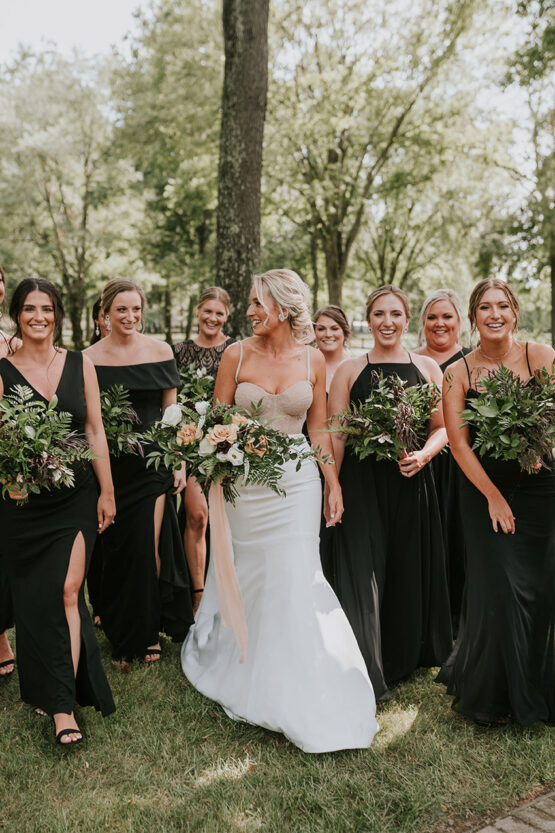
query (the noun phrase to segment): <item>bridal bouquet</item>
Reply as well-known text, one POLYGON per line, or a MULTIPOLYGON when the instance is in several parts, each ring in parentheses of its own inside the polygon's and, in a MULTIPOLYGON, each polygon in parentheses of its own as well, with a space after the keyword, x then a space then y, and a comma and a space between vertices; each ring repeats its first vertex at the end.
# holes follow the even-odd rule
POLYGON ((100 394, 102 418, 110 454, 115 457, 119 457, 122 453, 144 455, 143 448, 141 443, 142 435, 133 430, 133 426, 139 423, 139 419, 131 404, 129 391, 122 384, 115 384, 100 394))
POLYGON ((429 420, 435 411, 440 397, 440 391, 435 384, 410 386, 395 374, 384 376, 382 372, 372 371, 372 391, 363 403, 352 403, 340 413, 331 418, 338 421, 330 430, 347 435, 346 445, 350 446, 361 460, 373 454, 379 460, 397 461, 406 454, 421 448, 426 441, 429 420))
POLYGON ((180 381, 178 399, 180 402, 212 400, 214 391, 215 381, 215 376, 207 372, 206 368, 198 368, 193 364, 182 367, 178 370, 180 381))
POLYGON ((549 467, 545 460, 551 460, 555 443, 555 373, 544 368, 529 380, 523 380, 502 364, 497 370, 489 372, 480 378, 480 391, 479 396, 468 399, 468 407, 460 413, 465 424, 472 427, 474 435, 473 449, 477 450, 480 456, 488 456, 507 461, 518 460, 521 470, 530 474, 549 467))
POLYGON ((23 495, 16 503, 23 506, 29 495, 47 489, 74 486, 73 463, 95 459, 84 437, 71 430, 71 414, 55 410, 58 397, 53 397, 48 404, 33 399, 33 392, 28 386, 16 385, 13 393, 5 395, 0 401, 0 479, 3 497, 8 496, 10 491, 15 489, 23 495))
POLYGON ((208 400, 168 406, 162 418, 145 436, 145 440, 157 446, 147 457, 147 465, 164 465, 170 469, 176 469, 185 461, 188 475, 195 477, 207 495, 213 484, 222 484, 225 499, 233 503, 238 494, 236 484, 240 477, 244 483, 266 486, 281 496, 285 494, 279 484, 284 463, 295 459, 299 470, 302 460, 315 455, 313 451, 299 448, 305 444, 304 438, 298 438, 283 434, 258 420, 259 407, 255 407, 252 414, 247 415, 237 407, 219 403, 212 405, 208 400))

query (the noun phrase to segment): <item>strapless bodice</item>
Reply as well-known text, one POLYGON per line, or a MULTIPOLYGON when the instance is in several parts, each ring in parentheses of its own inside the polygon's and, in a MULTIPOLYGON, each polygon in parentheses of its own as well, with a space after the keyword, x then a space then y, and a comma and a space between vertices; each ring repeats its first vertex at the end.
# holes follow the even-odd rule
POLYGON ((246 381, 238 383, 235 392, 235 404, 246 411, 252 411, 252 405, 257 405, 261 400, 261 408, 260 417, 263 422, 271 422, 271 427, 285 434, 300 434, 313 398, 313 387, 311 382, 305 379, 297 382, 287 388, 279 394, 271 394, 259 385, 246 381))

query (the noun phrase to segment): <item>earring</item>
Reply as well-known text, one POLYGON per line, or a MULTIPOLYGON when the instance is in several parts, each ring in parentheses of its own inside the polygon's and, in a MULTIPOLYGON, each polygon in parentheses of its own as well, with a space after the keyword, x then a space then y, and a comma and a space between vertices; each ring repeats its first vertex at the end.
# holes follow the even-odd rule
POLYGON ((286 320, 288 316, 288 314, 287 313, 282 311, 278 315, 278 319, 282 322, 286 320))
POLYGON ((94 333, 96 337, 99 337, 100 335, 100 328, 98 323, 95 324, 94 333))
POLYGON ((108 333, 111 333, 112 329, 110 317, 107 315, 106 314, 105 319, 106 326, 108 333))

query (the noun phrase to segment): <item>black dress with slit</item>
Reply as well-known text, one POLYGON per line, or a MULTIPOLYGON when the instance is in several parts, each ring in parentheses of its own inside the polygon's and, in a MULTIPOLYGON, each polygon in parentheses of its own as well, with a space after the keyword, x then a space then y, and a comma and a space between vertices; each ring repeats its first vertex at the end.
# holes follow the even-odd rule
MULTIPOLYGON (((467 554, 467 573, 464 612, 456 645, 452 655, 441 670, 438 680, 447 684, 449 694, 454 695, 453 709, 481 722, 494 722, 510 715, 520 724, 529 725, 537 721, 555 722, 555 466, 552 459, 538 473, 530 474, 521 471, 517 461, 504 461, 485 456, 478 458, 488 476, 507 500, 515 516, 515 534, 494 533, 485 496, 461 473, 460 495, 467 554)), ((470 374, 467 401, 479 395, 471 385, 470 374)), ((529 383, 536 384, 532 376, 529 383)))
MULTIPOLYGON (((127 661, 145 657, 148 647, 157 644, 161 631, 176 641, 184 639, 193 620, 188 573, 181 535, 178 526, 173 495, 173 474, 161 465, 157 471, 138 455, 124 454, 110 458, 117 511, 115 522, 100 538, 102 550, 102 573, 100 598, 102 626, 111 644, 114 659, 127 661), (166 497, 159 541, 160 571, 158 576, 155 553, 154 509, 157 499, 162 495, 166 497)), ((179 382, 174 359, 164 361, 121 366, 95 366, 101 392, 118 383, 129 390, 131 402, 140 420, 135 430, 144 431, 162 417, 162 391, 177 387, 179 382)))
MULTIPOLYGON (((74 466, 75 485, 32 494, 22 507, 8 497, 2 503, 2 549, 13 597, 16 638, 17 665, 22 700, 51 714, 72 712, 76 703, 93 706, 105 716, 116 710, 103 668, 94 629, 84 597, 84 582, 79 592, 78 605, 81 622, 81 650, 76 678, 73 669, 70 639, 63 598, 63 590, 73 546, 78 534, 83 535, 88 565, 97 530, 97 485, 90 463, 79 463, 74 466)), ((72 414, 72 429, 83 433, 86 416, 82 354, 68 351, 57 391, 57 409, 72 414)), ((16 385, 31 385, 9 360, 4 358, 0 362, 0 372, 6 393, 16 385)), ((45 398, 33 389, 36 399, 46 402, 45 398)))
MULTIPOLYGON (((389 695, 388 686, 405 678, 417 668, 440 665, 449 654, 452 644, 452 635, 443 541, 439 508, 431 469, 428 465, 409 479, 402 475, 396 461, 377 461, 373 455, 361 462, 347 445, 340 473, 344 510, 341 524, 335 527, 334 544, 335 590, 353 629, 364 657, 377 699, 386 699, 389 695)), ((364 402, 375 382, 374 371, 389 375, 396 374, 410 385, 426 384, 426 380, 412 361, 405 363, 368 363, 354 382, 350 395, 350 402, 364 402)))
MULTIPOLYGON (((443 530, 451 612, 454 632, 456 633, 460 617, 465 580, 465 562, 464 527, 460 510, 459 489, 460 471, 447 445, 443 452, 435 456, 431 462, 439 504, 443 530)), ((449 366, 471 351, 469 348, 464 348, 439 366, 444 374, 449 366)))

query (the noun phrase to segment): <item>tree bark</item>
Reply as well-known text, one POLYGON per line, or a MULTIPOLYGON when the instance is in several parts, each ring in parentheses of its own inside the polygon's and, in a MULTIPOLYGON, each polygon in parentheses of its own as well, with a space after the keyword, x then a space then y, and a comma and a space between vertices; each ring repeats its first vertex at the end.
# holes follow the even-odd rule
POLYGON ((260 246, 262 147, 266 105, 268 70, 268 47, 267 40, 269 0, 223 0, 223 22, 225 57, 218 184, 216 268, 217 283, 229 292, 232 302, 229 330, 235 336, 246 334, 247 323, 245 315, 253 273, 259 264, 260 246))
POLYGON ((552 238, 552 242, 549 259, 550 263, 551 294, 551 334, 552 346, 555 346, 555 238, 552 238))

